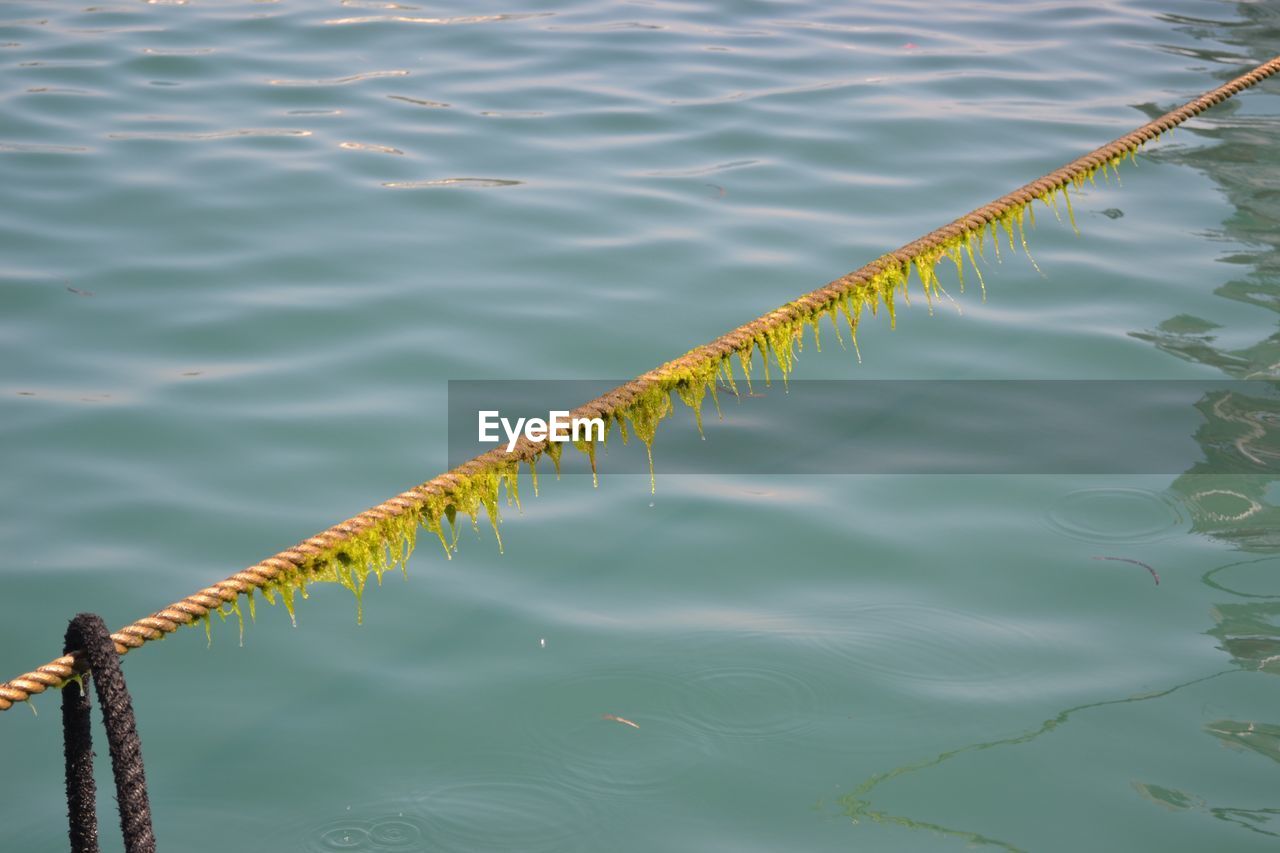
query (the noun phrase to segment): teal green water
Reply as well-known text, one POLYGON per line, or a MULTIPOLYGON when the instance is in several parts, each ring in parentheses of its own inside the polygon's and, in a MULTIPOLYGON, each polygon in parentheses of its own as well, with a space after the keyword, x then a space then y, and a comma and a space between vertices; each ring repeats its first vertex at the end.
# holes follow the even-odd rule
MULTIPOLYGON (((444 465, 446 380, 615 378, 637 374, 875 257, 1280 52, 1280 13, 1268 3, 1177 2, 1045 3, 578 2, 441 4, 347 3, 5 4, 0 21, 0 679, 56 657, 67 618, 86 609, 120 626, 439 472, 444 465)), ((566 477, 506 516, 502 556, 489 536, 466 537, 452 562, 424 541, 407 574, 365 594, 363 626, 346 591, 317 586, 292 627, 284 609, 261 608, 239 645, 235 623, 180 634, 127 657, 162 849, 191 851, 602 850, 1263 850, 1280 834, 1280 493, 1267 477, 669 476, 607 476, 566 477), (1159 586, 1139 567, 1092 556, 1141 559, 1160 570, 1159 586)), ((1275 376, 1280 360, 1280 86, 1271 81, 1195 120, 1074 201, 1080 234, 1041 211, 1031 246, 1043 276, 1020 255, 985 265, 987 295, 954 293, 963 310, 913 308, 860 329, 861 363, 837 347, 802 354, 801 378, 1182 378, 1275 376)), ((0 808, 5 850, 65 850, 57 698, 0 715, 0 808)))

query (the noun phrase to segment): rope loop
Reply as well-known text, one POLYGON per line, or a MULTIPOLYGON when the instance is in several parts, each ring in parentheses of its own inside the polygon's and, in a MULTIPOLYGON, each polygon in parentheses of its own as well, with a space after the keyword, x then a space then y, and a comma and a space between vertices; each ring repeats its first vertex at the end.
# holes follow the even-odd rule
POLYGON ((62 709, 70 845, 72 853, 99 853, 89 696, 83 688, 83 681, 92 678, 100 704, 107 734, 126 853, 155 853, 156 847, 139 738, 130 696, 124 679, 115 643, 105 622, 95 614, 81 613, 71 621, 66 633, 64 653, 76 651, 87 661, 88 671, 78 680, 72 680, 63 688, 62 709))

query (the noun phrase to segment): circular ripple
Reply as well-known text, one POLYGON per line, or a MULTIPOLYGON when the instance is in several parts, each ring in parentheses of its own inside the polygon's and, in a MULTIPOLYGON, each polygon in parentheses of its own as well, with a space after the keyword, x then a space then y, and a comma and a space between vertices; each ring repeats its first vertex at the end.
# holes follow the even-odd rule
POLYGON ((367 850, 371 849, 368 825, 363 822, 347 820, 335 822, 316 831, 308 844, 309 849, 324 851, 367 850))
POLYGON ((643 671, 615 671, 586 675, 552 685, 529 698, 519 717, 529 746, 561 767, 567 783, 594 796, 618 794, 630 796, 668 790, 672 782, 687 774, 711 753, 706 732, 686 719, 684 709, 690 706, 689 681, 672 675, 643 671), (612 715, 636 723, 634 727, 605 715, 612 715))
POLYGON ((1154 541, 1178 530, 1184 521, 1175 504, 1156 492, 1132 488, 1099 488, 1070 492, 1047 511, 1046 519, 1050 527, 1063 535, 1086 541, 1102 543, 1134 543, 1154 541))
POLYGON ((691 723, 712 735, 737 739, 760 739, 780 737, 811 727, 819 708, 818 695, 807 681, 787 671, 765 666, 747 666, 735 665, 696 672, 690 675, 688 689, 682 696, 684 704, 683 714, 691 723))
POLYGON ((427 824, 423 819, 399 812, 370 818, 348 817, 333 821, 312 829, 307 833, 303 848, 310 853, 328 853, 332 851, 367 851, 371 853, 389 853, 421 849, 426 836, 427 824))
POLYGON ((384 849, 389 850, 402 850, 417 849, 421 843, 423 835, 421 827, 417 823, 400 817, 385 820, 374 825, 370 830, 370 840, 384 849))
POLYGON ((806 640, 866 672, 882 676, 884 681, 961 690, 982 694, 1035 677, 1037 667, 1035 635, 1018 624, 1003 622, 956 610, 917 604, 870 605, 842 612, 838 618, 817 618, 806 640))
POLYGON ((261 849, 307 853, 337 853, 341 851, 360 851, 364 853, 402 853, 424 849, 430 825, 415 801, 405 797, 334 808, 330 813, 341 816, 274 826, 272 830, 261 834, 265 842, 261 849))
POLYGON ((542 851, 580 849, 582 840, 589 837, 593 816, 582 795, 546 779, 504 775, 490 779, 472 779, 440 786, 424 796, 420 802, 430 828, 425 846, 417 842, 401 849, 463 851, 492 850, 542 851))

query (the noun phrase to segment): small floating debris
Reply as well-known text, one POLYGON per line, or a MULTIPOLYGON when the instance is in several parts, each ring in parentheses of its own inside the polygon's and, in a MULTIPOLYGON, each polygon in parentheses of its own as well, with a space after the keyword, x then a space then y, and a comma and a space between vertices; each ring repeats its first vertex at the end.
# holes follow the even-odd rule
POLYGON ((66 290, 71 293, 83 297, 91 297, 95 295, 93 292, 66 285, 66 290))
POLYGON ((602 719, 617 722, 636 729, 641 728, 638 724, 628 719, 610 713, 602 714, 602 719))
POLYGON ((1100 560, 1122 562, 1133 564, 1145 568, 1152 576, 1157 586, 1160 582, 1160 576, 1153 567, 1146 563, 1135 559, 1111 556, 1091 556, 1091 559, 1100 560))

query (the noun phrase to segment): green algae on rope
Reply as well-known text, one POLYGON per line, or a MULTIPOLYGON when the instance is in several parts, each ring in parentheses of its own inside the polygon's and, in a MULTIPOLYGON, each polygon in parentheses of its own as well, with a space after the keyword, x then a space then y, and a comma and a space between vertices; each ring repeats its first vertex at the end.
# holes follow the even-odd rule
MULTIPOLYGON (((983 282, 973 249, 982 257, 988 236, 999 260, 1001 231, 1012 250, 1015 232, 1025 247, 1024 219, 1034 225, 1031 205, 1037 198, 1058 214, 1056 199, 1061 194, 1073 229, 1076 223, 1067 191, 1114 170, 1141 147, 1177 125, 1280 71, 1278 56, 1052 172, 883 257, 585 404, 572 414, 617 422, 625 439, 628 428, 651 449, 657 426, 671 412, 673 395, 700 414, 700 404, 709 391, 715 400, 717 376, 733 388, 732 357, 736 356, 750 389, 752 359, 759 353, 768 381, 771 361, 786 382, 806 325, 813 329, 817 345, 817 325, 823 314, 835 322, 839 313, 848 324, 857 350, 856 331, 864 310, 886 308, 892 326, 896 320, 895 298, 903 296, 913 267, 931 308, 935 296, 946 296, 936 278, 936 265, 948 257, 962 276, 964 257, 983 282)), ((238 597, 247 595, 253 617, 253 590, 262 590, 269 600, 278 593, 290 609, 294 594, 316 581, 332 580, 350 588, 359 600, 370 572, 379 577, 392 566, 403 566, 420 525, 436 533, 449 555, 456 544, 456 514, 462 511, 476 524, 482 507, 497 533, 499 497, 504 488, 510 502, 517 497, 519 463, 529 464, 532 479, 540 456, 549 455, 559 471, 560 445, 522 439, 512 454, 493 450, 137 621, 112 634, 119 655, 199 621, 207 622, 211 613, 239 613, 238 597)), ((0 685, 0 712, 67 681, 84 669, 83 655, 74 651, 0 685)), ((594 457, 594 443, 578 448, 594 457)))
MULTIPOLYGON (((920 250, 904 260, 899 253, 884 255, 868 266, 879 269, 857 286, 816 305, 799 299, 768 316, 789 312, 790 316, 766 324, 725 353, 700 348, 649 373, 647 386, 617 410, 601 412, 606 424, 604 444, 616 423, 624 445, 634 434, 647 448, 651 490, 657 489, 652 449, 660 423, 675 412, 677 400, 692 412, 699 433, 703 430, 702 405, 709 396, 719 412, 718 386, 736 389, 735 357, 750 388, 753 362, 758 358, 768 385, 774 369, 785 384, 795 370, 807 327, 820 350, 820 321, 826 316, 839 334, 843 321, 857 350, 857 330, 866 309, 876 316, 882 307, 896 328, 898 299, 910 305, 910 287, 914 278, 931 309, 935 298, 948 297, 936 269, 945 260, 953 263, 962 293, 966 258, 986 291, 978 258, 986 258, 987 242, 999 259, 1002 239, 1013 253, 1020 244, 1027 258, 1026 225, 1035 199, 1056 213, 1059 194, 1071 210, 1067 185, 1051 188, 1029 202, 1015 204, 999 216, 920 250)), ((418 513, 383 520, 311 559, 306 565, 287 569, 261 588, 272 605, 278 595, 296 625, 295 594, 307 599, 309 583, 337 583, 352 592, 357 601, 357 621, 362 620, 361 599, 368 577, 373 573, 380 585, 383 574, 396 567, 404 571, 420 525, 436 535, 450 560, 458 545, 458 513, 466 514, 475 530, 483 508, 501 552, 500 505, 504 490, 507 504, 519 506, 520 460, 513 455, 508 462, 483 466, 457 480, 449 491, 431 495, 418 513)), ((552 457, 559 475, 562 444, 547 441, 523 459, 536 490, 537 462, 544 454, 552 457)), ((588 438, 568 442, 589 461, 594 483, 598 484, 597 442, 588 438)), ((244 627, 237 600, 214 611, 224 618, 234 613, 244 627)), ((1105 163, 1071 182, 1079 190, 1105 163)), ((200 620, 209 632, 208 613, 200 620)), ((1121 160, 1107 161, 1114 168, 1121 160)))
MULTIPOLYGON (((937 271, 938 264, 951 262, 963 293, 966 260, 985 288, 979 258, 987 257, 988 246, 999 258, 1002 240, 1013 253, 1020 245, 1028 258, 1026 236, 1032 201, 1013 206, 999 217, 920 250, 906 261, 894 253, 874 261, 877 271, 858 286, 816 305, 800 299, 781 308, 791 314, 754 332, 725 353, 700 348, 647 374, 644 388, 617 409, 600 413, 606 424, 603 441, 580 439, 567 442, 586 457, 596 484, 599 472, 598 444, 607 444, 615 425, 624 445, 634 436, 644 444, 648 458, 651 491, 656 487, 653 447, 660 424, 675 412, 677 400, 692 412, 699 433, 703 430, 702 406, 709 396, 719 413, 718 389, 723 386, 736 392, 735 360, 749 388, 757 358, 767 385, 775 372, 785 384, 795 371, 807 327, 820 350, 820 323, 825 316, 839 335, 843 324, 857 349, 857 329, 866 310, 877 316, 882 307, 895 327, 899 300, 909 305, 911 285, 916 283, 931 307, 937 298, 949 298, 937 271)), ((502 551, 500 507, 504 491, 507 505, 519 506, 520 461, 524 461, 537 494, 537 461, 550 455, 559 476, 562 444, 548 441, 536 447, 522 460, 514 456, 504 463, 483 466, 459 478, 448 491, 430 495, 419 512, 383 521, 319 555, 303 566, 287 570, 263 587, 264 596, 273 604, 278 594, 293 620, 296 594, 306 599, 310 583, 337 583, 354 593, 359 611, 362 593, 371 572, 380 584, 383 573, 396 567, 404 569, 420 526, 435 534, 449 559, 458 548, 458 513, 465 514, 476 531, 482 509, 502 551)), ((1067 186, 1048 190, 1035 198, 1056 213, 1057 195, 1067 196, 1067 186)), ((240 615, 236 601, 216 611, 220 616, 240 615)), ((200 621, 209 626, 208 615, 200 621)))
MULTIPOLYGON (((702 405, 709 396, 719 414, 718 387, 724 386, 736 392, 735 360, 749 389, 757 357, 767 385, 772 382, 774 369, 785 384, 795 370, 807 327, 820 350, 820 321, 826 316, 839 336, 844 325, 857 352, 857 331, 865 311, 877 316, 883 307, 892 328, 896 327, 898 300, 910 305, 910 288, 914 278, 931 309, 936 298, 950 298, 938 276, 937 265, 950 260, 963 293, 966 261, 986 292, 979 259, 986 259, 988 248, 1000 258, 1002 239, 1012 253, 1020 246, 1030 260, 1025 231, 1035 221, 1031 206, 1037 199, 1056 214, 1059 194, 1070 212, 1069 188, 1066 184, 1047 190, 1031 201, 1015 204, 998 217, 964 230, 903 259, 901 253, 888 254, 867 266, 876 271, 857 285, 817 305, 803 299, 788 303, 728 351, 699 348, 645 375, 645 386, 627 404, 600 413, 606 424, 604 444, 616 425, 624 445, 634 436, 644 444, 648 458, 651 491, 656 489, 653 448, 659 424, 675 412, 677 400, 692 412, 699 433, 703 430, 702 405)), ((500 509, 504 491, 507 505, 519 506, 520 461, 524 463, 537 494, 537 463, 544 454, 551 457, 559 476, 562 445, 548 440, 520 459, 513 454, 508 461, 483 466, 458 478, 449 490, 431 494, 418 512, 385 519, 318 554, 301 566, 291 566, 261 587, 265 599, 274 605, 278 596, 296 625, 295 597, 307 598, 310 583, 336 583, 351 591, 357 602, 357 621, 362 621, 362 594, 371 573, 380 586, 383 574, 394 568, 405 570, 420 526, 435 534, 449 560, 458 548, 458 513, 467 516, 476 531, 483 509, 501 552, 500 509)), ((243 637, 243 618, 237 598, 197 619, 209 633, 212 612, 225 619, 236 614, 243 637)), ((594 483, 598 483, 597 442, 588 438, 568 442, 589 461, 594 483)), ((1082 174, 1069 185, 1081 190, 1096 171, 1120 165, 1116 157, 1082 174)), ((250 619, 254 618, 254 598, 249 590, 250 619)))

